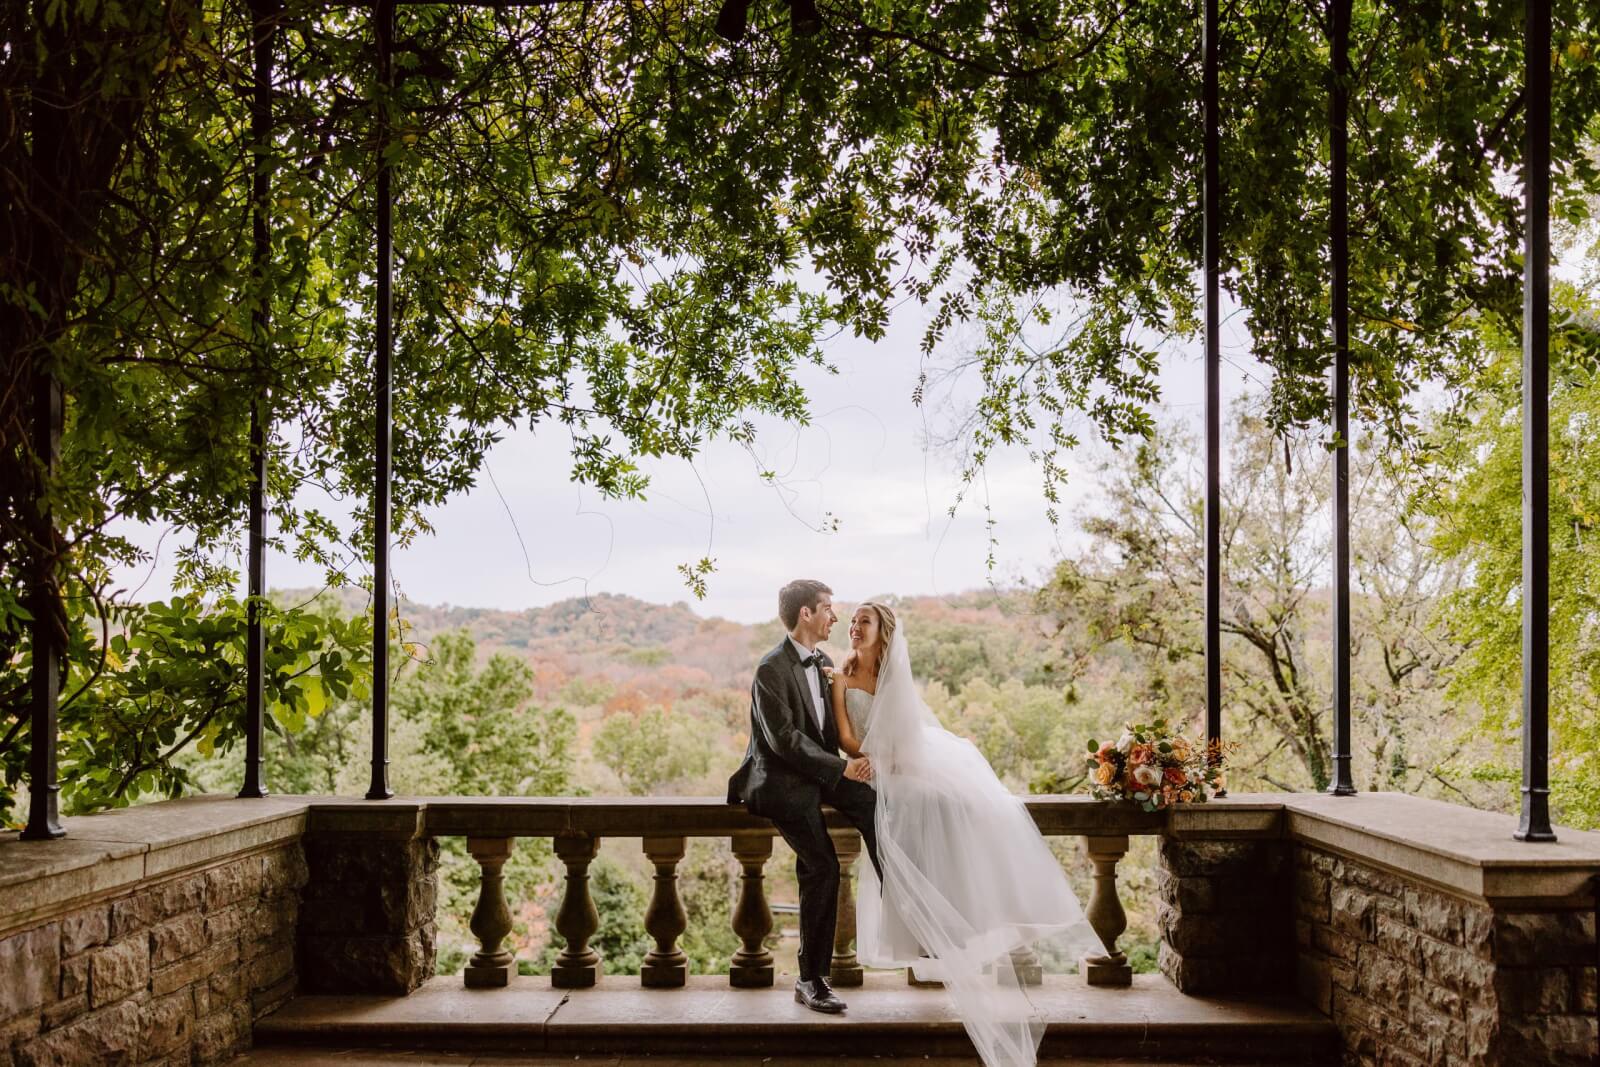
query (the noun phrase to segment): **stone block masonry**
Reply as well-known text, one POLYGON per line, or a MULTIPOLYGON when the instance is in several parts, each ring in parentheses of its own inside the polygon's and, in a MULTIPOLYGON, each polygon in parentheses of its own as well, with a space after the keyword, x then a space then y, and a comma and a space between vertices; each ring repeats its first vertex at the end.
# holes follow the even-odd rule
POLYGON ((1252 992, 1285 988, 1292 970, 1289 861, 1289 843, 1281 840, 1190 840, 1165 838, 1160 847, 1158 922, 1162 937, 1159 953, 1159 969, 1183 992, 1193 994, 1252 992))
POLYGON ((435 960, 438 841, 418 836, 398 838, 337 833, 309 833, 304 844, 312 877, 305 894, 305 914, 300 933, 301 985, 308 991, 408 995, 434 974, 435 960))
POLYGON ((254 1021, 288 1000, 295 993, 295 939, 307 871, 302 844, 305 803, 276 800, 241 802, 222 797, 197 797, 67 819, 68 836, 62 841, 20 841, 15 834, 0 834, 0 1067, 64 1067, 76 1064, 223 1064, 249 1047, 254 1021))
MULTIPOLYGON (((0 934, 0 1067, 66 1067, 70 1065, 221 1064, 248 1048, 255 1020, 288 1000, 295 991, 295 946, 301 891, 308 874, 298 832, 237 850, 224 847, 198 863, 151 878, 104 886, 77 899, 63 893, 57 913, 0 934)), ((52 844, 7 841, 7 858, 49 857, 52 844)))
POLYGON ((1335 853, 1303 845, 1294 850, 1294 896, 1297 984, 1303 996, 1330 1016, 1341 1032, 1348 1065, 1456 1064, 1587 1066, 1596 1063, 1598 1043, 1594 997, 1597 954, 1593 909, 1504 910, 1481 900, 1470 900, 1335 853))
POLYGON ((1334 797, 1318 794, 1272 795, 1282 809, 1281 821, 1264 818, 1257 808, 1266 797, 1238 798, 1174 812, 1160 852, 1160 963, 1163 971, 1183 992, 1205 994, 1291 987, 1335 1023, 1347 1067, 1466 1065, 1495 1067, 1573 1067, 1600 1064, 1600 1030, 1596 1002, 1596 888, 1600 883, 1600 834, 1562 829, 1556 843, 1517 842, 1512 817, 1395 793, 1334 797))

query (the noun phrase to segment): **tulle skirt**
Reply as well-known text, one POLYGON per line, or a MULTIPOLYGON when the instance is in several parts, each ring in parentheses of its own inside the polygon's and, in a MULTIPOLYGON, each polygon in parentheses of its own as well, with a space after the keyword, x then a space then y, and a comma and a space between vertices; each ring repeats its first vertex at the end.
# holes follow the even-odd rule
POLYGON ((876 826, 882 882, 869 862, 859 865, 857 955, 866 966, 888 968, 917 964, 917 976, 941 980, 985 1064, 996 1067, 1034 1064, 1045 1026, 1028 997, 1012 955, 1029 949, 1063 959, 1101 950, 1062 869, 1019 798, 1008 792, 973 744, 936 726, 921 726, 913 742, 898 744, 891 765, 875 762, 876 826))

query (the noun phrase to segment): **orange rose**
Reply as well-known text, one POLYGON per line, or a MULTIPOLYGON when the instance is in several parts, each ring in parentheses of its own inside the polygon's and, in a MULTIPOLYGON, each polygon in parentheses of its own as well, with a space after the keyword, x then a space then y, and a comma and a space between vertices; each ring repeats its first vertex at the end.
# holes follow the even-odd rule
POLYGON ((1164 774, 1166 781, 1174 785, 1182 785, 1186 780, 1186 775, 1184 771, 1181 767, 1166 767, 1164 774))
POLYGON ((1130 763, 1135 765, 1148 763, 1154 760, 1154 748, 1148 744, 1135 744, 1131 749, 1129 755, 1130 763))
POLYGON ((1100 765, 1096 771, 1094 776, 1097 783, 1103 786, 1107 786, 1111 785, 1115 777, 1116 769, 1114 765, 1108 762, 1100 765))

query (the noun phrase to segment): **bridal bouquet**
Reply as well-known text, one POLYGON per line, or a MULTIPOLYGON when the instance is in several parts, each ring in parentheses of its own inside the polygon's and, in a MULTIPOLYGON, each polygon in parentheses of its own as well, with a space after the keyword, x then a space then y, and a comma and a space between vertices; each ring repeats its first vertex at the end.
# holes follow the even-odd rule
POLYGON ((1102 743, 1092 740, 1088 741, 1088 776, 1093 797, 1103 800, 1130 800, 1151 812, 1179 803, 1201 802, 1223 785, 1222 746, 1214 742, 1208 747, 1198 746, 1174 731, 1165 719, 1158 718, 1149 723, 1129 723, 1118 741, 1102 743))

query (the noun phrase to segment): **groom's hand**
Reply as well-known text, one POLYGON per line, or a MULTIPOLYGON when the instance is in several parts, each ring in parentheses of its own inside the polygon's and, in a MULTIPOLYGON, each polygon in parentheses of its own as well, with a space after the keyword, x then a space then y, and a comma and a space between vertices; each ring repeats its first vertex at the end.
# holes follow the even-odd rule
POLYGON ((847 760, 844 776, 851 780, 864 783, 870 781, 873 773, 870 758, 865 755, 847 760))

